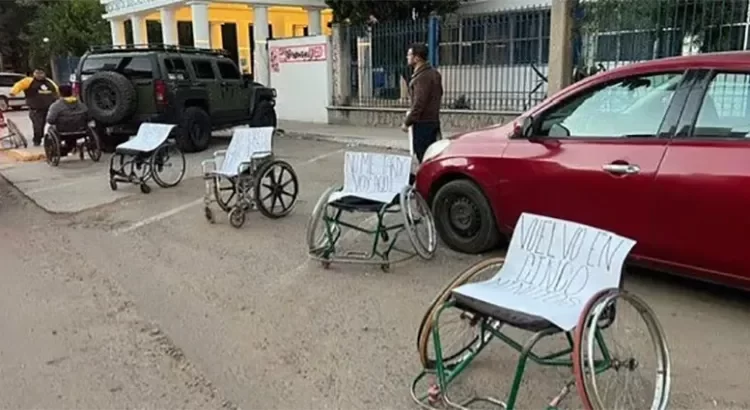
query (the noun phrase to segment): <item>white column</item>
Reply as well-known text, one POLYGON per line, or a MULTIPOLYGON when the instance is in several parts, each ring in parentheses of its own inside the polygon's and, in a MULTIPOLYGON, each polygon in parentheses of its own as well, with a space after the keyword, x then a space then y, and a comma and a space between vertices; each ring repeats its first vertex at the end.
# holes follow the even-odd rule
POLYGON ((317 8, 312 8, 307 10, 308 20, 308 34, 311 36, 319 35, 322 34, 321 21, 321 10, 317 8))
POLYGON ((191 7, 192 15, 192 20, 194 43, 194 47, 209 49, 211 48, 210 41, 210 31, 208 13, 208 1, 194 1, 189 3, 191 7))
POLYGON ((118 19, 110 19, 109 21, 111 30, 112 44, 116 46, 120 46, 125 44, 125 37, 123 21, 118 19))
POLYGON ((130 19, 132 27, 133 39, 133 43, 137 45, 144 45, 148 43, 147 36, 146 28, 145 26, 146 24, 144 16, 138 15, 131 15, 130 19))
POLYGON ((269 58, 268 45, 268 39, 269 35, 268 26, 268 7, 264 5, 256 5, 253 9, 254 14, 253 31, 255 44, 254 53, 254 61, 253 74, 254 80, 266 86, 270 86, 269 58))
POLYGON ((162 31, 163 41, 164 44, 173 45, 178 45, 177 26, 175 14, 175 9, 166 7, 160 9, 160 18, 162 31))

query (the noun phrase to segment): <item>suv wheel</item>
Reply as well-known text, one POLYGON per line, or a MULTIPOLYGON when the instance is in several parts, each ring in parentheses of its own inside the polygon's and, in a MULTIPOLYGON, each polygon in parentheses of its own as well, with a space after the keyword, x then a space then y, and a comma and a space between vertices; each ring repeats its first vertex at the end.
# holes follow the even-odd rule
POLYGON ((177 142, 180 149, 185 152, 199 152, 208 148, 210 142, 212 129, 211 120, 207 112, 199 107, 188 107, 183 111, 180 123, 180 130, 177 142))
POLYGON ((116 124, 126 120, 134 113, 137 107, 137 95, 135 87, 128 78, 116 72, 106 71, 101 71, 94 74, 83 83, 83 100, 87 105, 92 117, 98 122, 105 124, 116 124))
POLYGON ((251 119, 251 126, 256 127, 277 127, 277 119, 275 109, 270 101, 260 101, 256 107, 251 119))

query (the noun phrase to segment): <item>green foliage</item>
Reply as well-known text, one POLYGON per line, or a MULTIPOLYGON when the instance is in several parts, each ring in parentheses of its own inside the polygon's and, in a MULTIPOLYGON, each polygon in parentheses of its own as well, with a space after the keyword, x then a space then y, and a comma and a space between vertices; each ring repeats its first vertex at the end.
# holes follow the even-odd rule
POLYGON ((110 41, 109 24, 100 17, 104 14, 104 9, 98 0, 63 0, 61 1, 52 1, 40 7, 34 19, 29 25, 28 43, 31 45, 30 52, 32 60, 37 63, 49 61, 50 56, 81 55, 92 45, 110 41))
POLYGON ((418 17, 425 17, 434 12, 441 15, 455 11, 464 0, 392 0, 388 1, 354 0, 326 0, 326 4, 333 10, 335 23, 347 20, 354 24, 360 24, 368 21, 371 15, 380 21, 394 21, 411 19, 414 11, 418 17))
POLYGON ((26 71, 28 68, 28 55, 29 45, 27 41, 28 33, 28 25, 35 17, 39 7, 46 3, 42 1, 35 2, 30 0, 8 0, 4 1, 0 0, 0 53, 4 58, 4 64, 18 71, 26 71))

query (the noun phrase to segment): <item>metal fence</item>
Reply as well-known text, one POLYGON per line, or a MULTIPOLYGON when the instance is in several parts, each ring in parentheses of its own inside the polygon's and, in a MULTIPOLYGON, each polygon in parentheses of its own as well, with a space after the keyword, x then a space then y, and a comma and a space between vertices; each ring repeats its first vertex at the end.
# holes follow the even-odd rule
POLYGON ((575 43, 574 63, 579 67, 595 67, 610 68, 629 63, 667 57, 700 53, 748 49, 748 19, 748 0, 586 0, 579 2, 574 13, 575 23, 574 35, 575 43))
POLYGON ((70 75, 74 73, 77 67, 81 57, 73 56, 64 56, 62 57, 54 57, 54 65, 53 69, 54 71, 52 74, 54 80, 61 84, 68 83, 70 79, 70 75))
POLYGON ((461 15, 396 22, 383 22, 370 26, 348 27, 352 60, 352 82, 351 86, 352 104, 375 107, 404 107, 408 105, 407 85, 412 71, 406 66, 406 53, 410 43, 419 42, 428 44, 432 62, 436 64, 443 77, 444 98, 442 102, 443 108, 482 111, 520 111, 545 98, 550 29, 550 11, 548 7, 527 7, 521 9, 481 15, 461 15))

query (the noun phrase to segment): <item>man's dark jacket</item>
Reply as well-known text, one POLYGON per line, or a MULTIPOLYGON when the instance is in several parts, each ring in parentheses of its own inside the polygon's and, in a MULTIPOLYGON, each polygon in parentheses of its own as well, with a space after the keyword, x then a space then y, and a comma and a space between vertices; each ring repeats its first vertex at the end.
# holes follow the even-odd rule
POLYGON ((441 100, 443 95, 442 78, 440 73, 430 65, 426 63, 416 69, 409 83, 409 93, 411 101, 411 109, 404 122, 405 126, 410 126, 418 122, 439 122, 439 115, 441 100))

